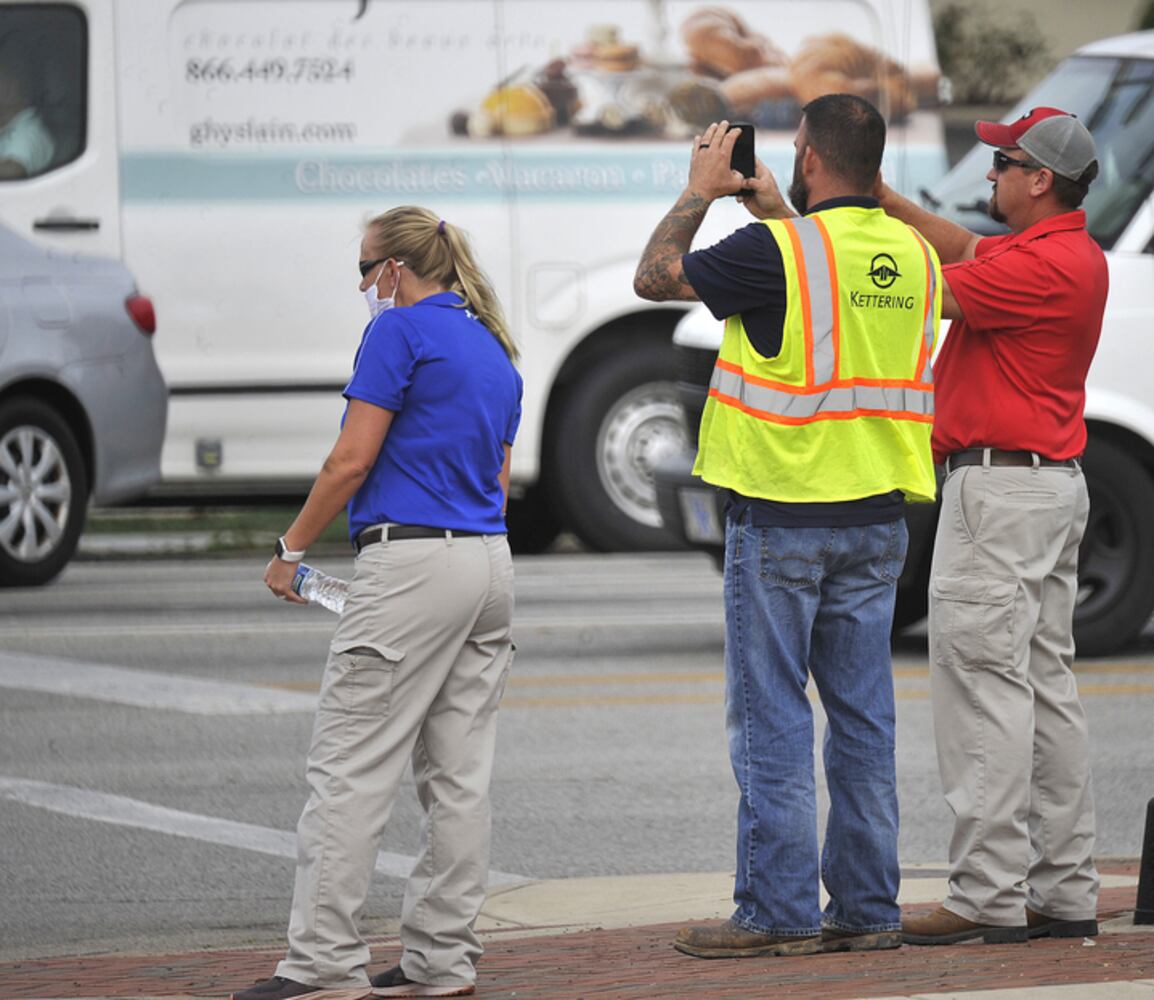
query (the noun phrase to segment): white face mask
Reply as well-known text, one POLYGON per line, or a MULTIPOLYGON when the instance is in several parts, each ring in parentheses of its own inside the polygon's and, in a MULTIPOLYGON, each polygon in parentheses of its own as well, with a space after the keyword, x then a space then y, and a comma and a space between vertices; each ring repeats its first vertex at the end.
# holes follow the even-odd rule
MULTIPOLYGON (((374 318, 382 312, 395 307, 395 297, 397 288, 399 284, 399 273, 392 292, 388 297, 379 298, 377 288, 380 278, 385 266, 383 263, 376 279, 363 293, 370 313, 370 317, 374 318)), ((404 266, 404 261, 396 261, 397 268, 404 266)))

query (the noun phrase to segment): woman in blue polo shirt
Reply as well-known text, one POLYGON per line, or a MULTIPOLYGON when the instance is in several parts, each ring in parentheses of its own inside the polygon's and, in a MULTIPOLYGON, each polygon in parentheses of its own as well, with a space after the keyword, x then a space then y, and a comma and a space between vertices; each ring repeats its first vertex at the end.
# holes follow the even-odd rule
POLYGON ((521 379, 514 366, 516 351, 494 293, 476 264, 463 233, 423 208, 400 206, 370 221, 360 247, 361 287, 372 314, 355 359, 341 432, 297 518, 280 540, 264 580, 276 596, 299 602, 290 585, 304 551, 346 504, 357 557, 351 587, 327 660, 307 769, 311 795, 298 825, 298 862, 287 953, 273 978, 233 995, 236 1000, 277 1000, 326 989, 368 987, 369 950, 356 925, 373 874, 380 837, 410 760, 424 816, 418 860, 406 887, 400 936, 404 950, 399 964, 373 978, 372 985, 390 996, 450 996, 472 994, 481 946, 472 928, 484 899, 490 840, 489 792, 497 707, 512 659, 513 574, 504 521, 510 450, 520 417, 521 379))

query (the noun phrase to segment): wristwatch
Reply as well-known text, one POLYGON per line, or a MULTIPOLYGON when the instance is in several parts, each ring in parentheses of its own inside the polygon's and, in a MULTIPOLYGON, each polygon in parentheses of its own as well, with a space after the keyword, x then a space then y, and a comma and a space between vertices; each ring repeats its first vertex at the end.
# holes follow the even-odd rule
POLYGON ((275 556, 285 562, 294 563, 302 562, 307 550, 290 550, 287 546, 282 535, 277 541, 275 547, 275 556))

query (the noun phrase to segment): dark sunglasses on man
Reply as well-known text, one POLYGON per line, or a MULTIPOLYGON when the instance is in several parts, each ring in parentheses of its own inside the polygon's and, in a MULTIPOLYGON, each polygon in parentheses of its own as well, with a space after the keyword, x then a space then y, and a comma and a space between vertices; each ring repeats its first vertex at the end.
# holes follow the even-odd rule
POLYGON ((995 150, 993 154, 993 166, 995 171, 1000 174, 1011 167, 1017 167, 1026 170, 1033 170, 1040 169, 1041 165, 1036 163, 1029 159, 1021 160, 1011 157, 999 150, 995 150))

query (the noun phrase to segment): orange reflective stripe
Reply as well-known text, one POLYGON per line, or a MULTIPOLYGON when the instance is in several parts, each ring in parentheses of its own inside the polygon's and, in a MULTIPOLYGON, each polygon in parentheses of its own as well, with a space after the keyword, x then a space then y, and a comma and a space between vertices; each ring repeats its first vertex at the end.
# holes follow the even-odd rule
POLYGON ((720 358, 715 361, 715 372, 718 368, 736 375, 749 384, 771 388, 781 392, 802 395, 820 393, 832 388, 847 388, 857 386, 907 388, 922 391, 933 389, 932 381, 925 381, 918 379, 855 377, 834 380, 811 386, 802 386, 765 378, 745 371, 740 365, 720 358))
POLYGON ((836 381, 840 372, 840 311, 839 290, 836 266, 836 259, 828 230, 819 215, 813 215, 812 220, 816 225, 822 239, 828 264, 830 300, 832 308, 831 324, 832 350, 832 378, 836 381))
POLYGON ((710 385, 710 395, 721 404, 761 418, 796 423, 828 418, 835 414, 895 414, 900 419, 918 419, 933 414, 933 387, 898 379, 845 379, 816 388, 801 389, 748 376, 734 365, 715 366, 710 385))
POLYGON ((928 246, 921 234, 911 227, 910 230, 918 240, 926 265, 926 308, 923 319, 923 337, 916 368, 919 377, 927 381, 932 380, 932 370, 931 355, 935 330, 934 315, 934 307, 937 277, 928 246))
POLYGON ((792 220, 782 220, 793 250, 800 293, 804 338, 806 375, 805 380, 806 385, 812 385, 814 380, 813 363, 813 335, 809 285, 804 250, 798 233, 792 220))
POLYGON ((709 395, 719 403, 733 408, 753 418, 769 423, 793 426, 799 426, 827 420, 850 420, 866 417, 877 417, 900 421, 933 424, 933 413, 927 414, 879 409, 858 408, 853 410, 820 412, 812 415, 796 417, 782 415, 754 408, 733 397, 726 396, 717 389, 711 389, 709 395))

